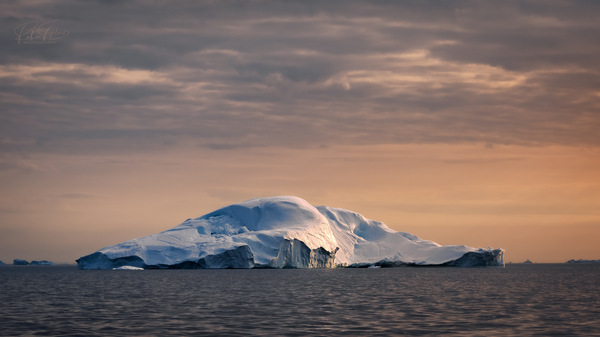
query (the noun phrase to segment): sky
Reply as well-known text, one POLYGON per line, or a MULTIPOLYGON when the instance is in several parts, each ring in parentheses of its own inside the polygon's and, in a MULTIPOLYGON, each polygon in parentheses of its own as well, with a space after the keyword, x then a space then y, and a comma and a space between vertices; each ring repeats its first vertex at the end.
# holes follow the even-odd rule
POLYGON ((258 197, 293 194, 315 205, 345 208, 386 223, 391 228, 441 243, 506 249, 505 262, 562 262, 572 259, 600 259, 600 20, 599 1, 290 1, 33 1, 1 1, 0 11, 0 260, 10 263, 15 258, 70 263, 105 246, 164 230, 227 205, 258 197))

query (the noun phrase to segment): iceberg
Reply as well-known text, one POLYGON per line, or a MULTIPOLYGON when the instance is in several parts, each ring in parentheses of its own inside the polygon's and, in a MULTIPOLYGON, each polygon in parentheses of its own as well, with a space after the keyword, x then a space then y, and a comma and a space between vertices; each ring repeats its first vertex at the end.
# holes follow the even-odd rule
POLYGON ((13 261, 13 265, 29 265, 29 262, 27 260, 21 259, 14 259, 13 261))
POLYGON ((564 263, 571 264, 585 264, 596 263, 600 263, 600 259, 595 260, 591 259, 593 260, 580 259, 576 260, 574 259, 572 259, 564 263))
POLYGON ((449 245, 443 246, 408 233, 394 231, 382 222, 368 219, 362 215, 345 209, 311 205, 301 198, 290 196, 280 196, 254 199, 224 207, 195 219, 189 219, 169 230, 106 247, 76 260, 79 269, 113 269, 127 266, 146 269, 260 268, 319 268, 354 267, 443 266, 466 267, 504 266, 504 249, 476 248, 459 245, 449 245))
POLYGON ((30 265, 47 266, 52 266, 54 262, 45 260, 36 261, 38 260, 34 260, 29 263, 30 265))

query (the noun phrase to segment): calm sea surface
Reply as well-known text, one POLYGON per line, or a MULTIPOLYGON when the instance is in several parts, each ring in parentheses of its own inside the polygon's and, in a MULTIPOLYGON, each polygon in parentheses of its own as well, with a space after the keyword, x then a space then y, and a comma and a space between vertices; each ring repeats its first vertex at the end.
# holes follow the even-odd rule
POLYGON ((321 270, 157 270, 135 271, 81 271, 73 267, 0 267, 0 335, 122 336, 207 335, 241 336, 368 335, 519 336, 531 335, 584 336, 600 336, 600 265, 533 264, 529 265, 509 265, 505 268, 458 269, 442 268, 343 269, 321 270))

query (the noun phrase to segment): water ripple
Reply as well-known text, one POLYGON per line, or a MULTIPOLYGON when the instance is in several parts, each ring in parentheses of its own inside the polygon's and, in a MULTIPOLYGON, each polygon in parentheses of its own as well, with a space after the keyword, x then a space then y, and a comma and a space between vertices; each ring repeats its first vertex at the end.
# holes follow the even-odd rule
POLYGON ((190 335, 205 336, 293 336, 368 335, 372 336, 413 335, 474 336, 555 335, 583 336, 600 335, 600 306, 598 288, 600 281, 600 265, 513 265, 506 268, 459 269, 439 268, 343 269, 321 270, 166 270, 128 271, 85 271, 64 267, 0 267, 0 334, 4 336, 34 335, 87 336, 135 335, 140 336, 190 335))

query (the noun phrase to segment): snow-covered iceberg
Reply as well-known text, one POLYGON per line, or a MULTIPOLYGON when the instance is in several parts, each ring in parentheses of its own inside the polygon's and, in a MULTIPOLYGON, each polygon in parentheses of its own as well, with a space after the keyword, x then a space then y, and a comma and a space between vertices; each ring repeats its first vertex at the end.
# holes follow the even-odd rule
POLYGON ((159 268, 315 268, 387 266, 454 266, 467 267, 490 266, 504 266, 502 249, 478 249, 460 245, 442 246, 434 242, 421 239, 409 233, 394 231, 381 222, 368 219, 357 213, 344 209, 310 205, 307 201, 297 197, 283 196, 254 199, 225 207, 195 219, 188 219, 178 226, 160 233, 131 240, 105 248, 76 260, 80 269, 111 269, 127 266, 149 269, 159 268))

